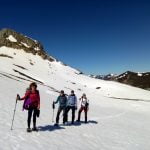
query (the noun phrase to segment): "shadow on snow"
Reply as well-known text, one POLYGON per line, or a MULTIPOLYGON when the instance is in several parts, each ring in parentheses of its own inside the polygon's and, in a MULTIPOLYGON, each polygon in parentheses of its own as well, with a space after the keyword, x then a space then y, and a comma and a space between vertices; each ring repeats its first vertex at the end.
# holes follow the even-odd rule
POLYGON ((38 127, 39 131, 52 131, 64 129, 66 128, 58 126, 47 125, 45 126, 40 126, 38 127))
POLYGON ((69 122, 68 126, 81 126, 83 124, 87 125, 85 124, 98 124, 98 122, 93 120, 89 120, 88 122, 87 120, 87 123, 84 122, 86 121, 74 122, 74 124, 71 124, 71 122, 69 122))

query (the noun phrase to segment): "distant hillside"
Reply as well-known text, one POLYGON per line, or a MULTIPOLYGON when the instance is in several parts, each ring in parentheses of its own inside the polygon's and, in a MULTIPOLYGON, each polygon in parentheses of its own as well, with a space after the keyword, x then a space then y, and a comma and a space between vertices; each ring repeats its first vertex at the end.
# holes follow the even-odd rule
POLYGON ((150 72, 140 73, 133 72, 129 71, 126 72, 116 77, 115 80, 121 83, 129 84, 130 85, 141 88, 146 89, 150 89, 150 72))
POLYGON ((142 88, 148 90, 150 90, 150 72, 140 73, 133 72, 129 71, 126 71, 126 72, 119 75, 114 74, 102 75, 90 75, 90 77, 98 79, 106 80, 111 81, 115 81, 126 84, 137 87, 142 88))

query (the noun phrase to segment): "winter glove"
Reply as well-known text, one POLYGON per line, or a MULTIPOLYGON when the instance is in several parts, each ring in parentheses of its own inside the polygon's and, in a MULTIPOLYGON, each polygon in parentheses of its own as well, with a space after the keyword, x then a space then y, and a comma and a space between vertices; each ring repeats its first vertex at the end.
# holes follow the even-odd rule
POLYGON ((40 115, 40 111, 41 110, 37 109, 36 116, 39 117, 40 115))
POLYGON ((38 105, 37 109, 40 110, 40 105, 38 105))
POLYGON ((55 109, 55 102, 53 100, 52 108, 55 109))

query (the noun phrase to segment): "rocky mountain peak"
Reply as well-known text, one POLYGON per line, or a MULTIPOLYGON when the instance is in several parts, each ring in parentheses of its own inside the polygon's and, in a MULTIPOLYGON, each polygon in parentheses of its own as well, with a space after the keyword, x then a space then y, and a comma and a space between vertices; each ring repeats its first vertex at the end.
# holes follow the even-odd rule
POLYGON ((39 41, 34 40, 22 34, 11 29, 3 29, 1 30, 0 31, 0 47, 4 46, 20 50, 23 50, 28 53, 32 53, 34 55, 38 55, 42 57, 44 59, 48 59, 50 61, 54 61, 55 59, 53 57, 49 56, 48 55, 45 51, 42 45, 39 41))

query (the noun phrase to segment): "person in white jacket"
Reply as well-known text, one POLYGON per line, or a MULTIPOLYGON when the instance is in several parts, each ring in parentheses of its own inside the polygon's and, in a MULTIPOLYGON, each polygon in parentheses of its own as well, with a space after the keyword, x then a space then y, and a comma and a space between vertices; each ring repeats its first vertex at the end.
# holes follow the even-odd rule
POLYGON ((84 110, 85 116, 85 123, 87 123, 87 114, 89 107, 89 101, 86 96, 86 94, 83 94, 81 98, 79 99, 80 101, 81 106, 78 113, 78 120, 76 121, 80 122, 80 119, 82 111, 84 110))
POLYGON ((70 95, 68 96, 67 105, 65 113, 65 122, 68 122, 68 114, 71 108, 72 112, 72 124, 74 124, 75 116, 75 110, 77 110, 77 98, 73 90, 72 90, 70 95))

